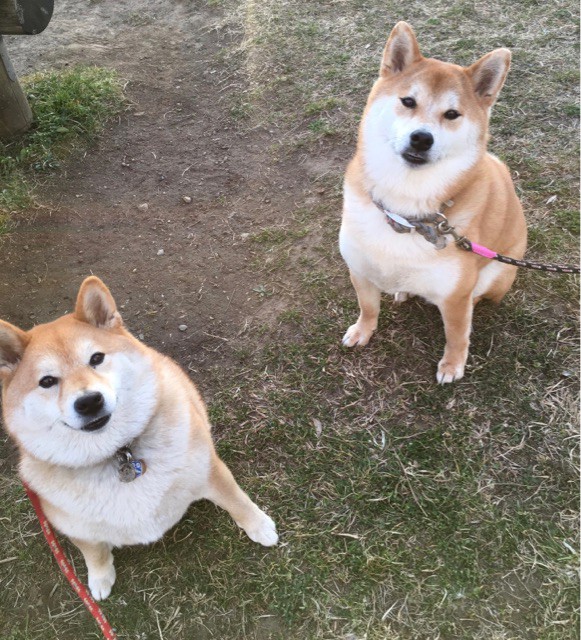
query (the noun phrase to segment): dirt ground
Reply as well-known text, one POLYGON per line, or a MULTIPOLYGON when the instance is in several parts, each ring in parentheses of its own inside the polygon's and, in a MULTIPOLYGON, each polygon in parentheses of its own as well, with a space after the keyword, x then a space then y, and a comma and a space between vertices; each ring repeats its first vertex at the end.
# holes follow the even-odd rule
POLYGON ((263 292, 252 264, 252 245, 247 236, 286 217, 295 207, 314 205, 323 195, 310 189, 312 173, 317 171, 316 159, 300 164, 290 157, 274 164, 270 150, 277 137, 274 129, 238 127, 229 115, 233 97, 245 81, 234 70, 216 62, 220 49, 231 44, 229 33, 219 27, 220 13, 203 2, 168 3, 161 0, 127 0, 117 3, 58 1, 50 26, 40 36, 7 38, 8 49, 19 76, 38 70, 85 64, 115 68, 127 82, 126 93, 132 105, 129 111, 109 126, 97 146, 70 161, 41 191, 41 208, 30 223, 24 222, 4 241, 0 255, 2 318, 26 328, 71 310, 79 284, 89 273, 99 275, 114 292, 127 326, 149 344, 176 358, 204 387, 203 378, 195 373, 212 366, 228 367, 232 351, 242 339, 281 310, 263 292))

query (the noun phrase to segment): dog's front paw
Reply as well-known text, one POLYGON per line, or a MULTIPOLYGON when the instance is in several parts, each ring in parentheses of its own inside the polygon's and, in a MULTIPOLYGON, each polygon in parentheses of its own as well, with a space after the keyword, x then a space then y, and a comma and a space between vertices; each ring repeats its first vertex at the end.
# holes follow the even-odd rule
POLYGON ((114 567, 112 564, 106 571, 105 573, 97 573, 94 571, 89 571, 88 584, 93 598, 98 601, 103 600, 109 596, 113 585, 114 585, 116 577, 116 572, 114 567))
POLYGON ((342 340, 342 344, 347 347, 360 346, 365 346, 369 341, 375 329, 363 327, 359 322, 349 327, 342 340))
POLYGON ((276 545, 278 541, 278 537, 274 521, 265 513, 258 508, 258 512, 251 523, 243 528, 251 540, 267 547, 276 545))
POLYGON ((444 358, 438 363, 437 379, 438 383, 442 384, 451 383, 461 379, 464 375, 465 362, 457 363, 449 362, 444 358))

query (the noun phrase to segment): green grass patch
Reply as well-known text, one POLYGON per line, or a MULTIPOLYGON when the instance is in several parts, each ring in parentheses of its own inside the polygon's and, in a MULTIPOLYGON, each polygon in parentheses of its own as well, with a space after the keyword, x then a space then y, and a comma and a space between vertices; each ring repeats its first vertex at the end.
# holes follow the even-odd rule
POLYGON ((555 217, 559 224, 576 236, 579 236, 580 230, 580 221, 579 210, 574 210, 570 209, 568 210, 556 210, 554 213, 555 217))
POLYGON ((310 131, 314 133, 329 136, 334 134, 338 131, 324 118, 318 118, 309 123, 308 127, 310 131))
POLYGON ((120 79, 114 71, 95 67, 79 67, 64 71, 54 71, 23 77, 22 84, 33 113, 34 120, 31 129, 23 135, 8 141, 0 141, 0 180, 3 186, 0 192, 0 224, 7 223, 9 213, 21 210, 32 205, 34 188, 40 174, 45 174, 59 167, 61 161, 72 151, 92 141, 101 131, 106 121, 119 112, 125 103, 120 79))
POLYGON ((324 112, 333 110, 342 104, 341 101, 333 97, 329 97, 309 104, 306 106, 305 111, 306 115, 311 116, 320 114, 324 112))

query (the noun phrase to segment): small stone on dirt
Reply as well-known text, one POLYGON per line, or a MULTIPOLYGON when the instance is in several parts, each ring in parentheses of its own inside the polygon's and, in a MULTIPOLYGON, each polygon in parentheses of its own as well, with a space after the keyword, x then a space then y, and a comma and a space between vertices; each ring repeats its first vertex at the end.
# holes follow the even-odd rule
POLYGON ((187 204, 190 204, 192 202, 192 198, 189 196, 183 196, 182 199, 183 202, 187 204))
POLYGON ((178 327, 179 330, 183 332, 184 331, 186 331, 188 327, 184 324, 180 324, 178 327))
POLYGON ((163 256, 164 255, 164 251, 163 249, 159 249, 157 252, 158 257, 159 256, 163 256))
POLYGON ((142 211, 147 211, 148 209, 148 203, 143 203, 139 205, 138 206, 137 208, 142 211))

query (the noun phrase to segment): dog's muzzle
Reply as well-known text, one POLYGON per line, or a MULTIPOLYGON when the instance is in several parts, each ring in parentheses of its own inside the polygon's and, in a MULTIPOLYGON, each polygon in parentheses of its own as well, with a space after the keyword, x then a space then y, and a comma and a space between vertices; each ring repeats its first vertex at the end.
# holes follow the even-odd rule
POLYGON ((427 163, 429 160, 429 151, 434 143, 434 137, 429 131, 421 130, 416 130, 410 134, 409 145, 402 154, 402 156, 407 163, 413 166, 420 166, 427 163))

